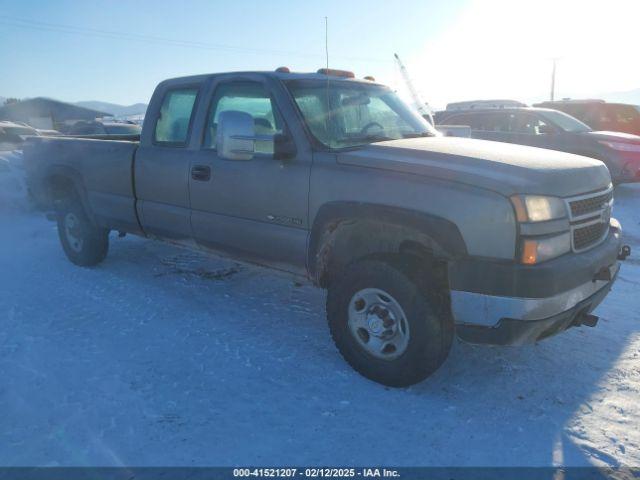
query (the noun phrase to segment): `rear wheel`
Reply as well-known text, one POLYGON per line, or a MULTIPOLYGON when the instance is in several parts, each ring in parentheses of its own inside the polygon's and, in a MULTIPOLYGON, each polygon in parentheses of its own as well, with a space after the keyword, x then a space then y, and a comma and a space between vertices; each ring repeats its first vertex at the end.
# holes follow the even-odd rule
POLYGON ((80 203, 76 200, 68 200, 58 205, 57 224, 59 238, 65 254, 72 263, 82 266, 93 266, 104 260, 108 251, 108 230, 94 225, 89 219, 80 203))
POLYGON ((357 371, 367 378, 386 385, 397 387, 409 386, 425 379, 440 367, 447 357, 453 338, 453 320, 436 287, 426 280, 428 272, 416 270, 415 263, 405 256, 384 260, 368 259, 359 261, 349 266, 330 284, 327 299, 327 313, 331 333, 337 347, 347 362, 357 371))

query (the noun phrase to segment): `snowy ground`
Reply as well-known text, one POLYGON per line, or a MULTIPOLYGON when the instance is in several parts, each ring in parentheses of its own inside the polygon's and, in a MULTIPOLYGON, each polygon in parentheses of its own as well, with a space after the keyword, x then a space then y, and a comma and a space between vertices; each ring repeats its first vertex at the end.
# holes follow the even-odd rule
MULTIPOLYGON (((68 262, 59 247, 55 227, 38 213, 23 211, 0 200, 0 294, 0 465, 220 465, 277 464, 368 465, 617 465, 640 466, 640 261, 631 257, 624 265, 615 288, 596 313, 603 317, 597 328, 577 328, 536 345, 517 348, 490 348, 456 343, 446 365, 430 379, 409 389, 393 390, 363 379, 345 364, 331 342, 324 317, 324 293, 275 272, 240 266, 138 238, 113 239, 108 259, 96 269, 81 269, 68 262)), ((640 185, 618 188, 615 214, 623 223, 627 243, 640 253, 640 185)))

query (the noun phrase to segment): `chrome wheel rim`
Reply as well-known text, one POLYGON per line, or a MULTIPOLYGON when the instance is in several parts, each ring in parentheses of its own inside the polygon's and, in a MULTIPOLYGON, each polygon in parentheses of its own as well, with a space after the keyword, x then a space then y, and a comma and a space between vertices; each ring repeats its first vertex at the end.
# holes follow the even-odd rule
POLYGON ((64 222, 64 226, 65 234, 68 243, 71 249, 76 252, 81 252, 83 244, 83 240, 80 235, 80 223, 78 218, 74 213, 69 213, 65 215, 64 222))
POLYGON ((353 337, 366 352, 377 358, 385 360, 393 360, 399 357, 406 351, 410 337, 409 323, 399 303, 393 296, 382 290, 374 288, 369 288, 358 291, 354 294, 349 304, 348 311, 348 327, 353 337))

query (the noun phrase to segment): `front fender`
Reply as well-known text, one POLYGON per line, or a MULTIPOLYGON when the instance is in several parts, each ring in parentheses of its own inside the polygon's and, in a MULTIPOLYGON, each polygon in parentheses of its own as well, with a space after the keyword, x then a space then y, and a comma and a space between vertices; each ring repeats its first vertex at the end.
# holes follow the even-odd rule
POLYGON ((467 248, 460 232, 455 224, 443 218, 423 212, 388 206, 356 202, 331 202, 322 206, 314 219, 309 241, 307 268, 312 278, 319 278, 328 262, 323 257, 323 249, 341 227, 356 229, 354 225, 358 223, 360 232, 350 233, 350 241, 341 245, 340 264, 371 253, 399 253, 403 247, 411 243, 421 247, 440 258, 451 258, 467 256, 467 248))

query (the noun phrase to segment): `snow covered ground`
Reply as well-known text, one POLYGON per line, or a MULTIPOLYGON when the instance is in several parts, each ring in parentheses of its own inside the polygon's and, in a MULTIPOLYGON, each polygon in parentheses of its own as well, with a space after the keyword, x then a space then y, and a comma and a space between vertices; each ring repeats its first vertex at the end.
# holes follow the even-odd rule
POLYGON ((332 344, 324 317, 324 293, 275 272, 242 266, 138 238, 113 238, 106 262, 93 269, 77 268, 66 260, 59 245, 54 225, 38 214, 0 200, 0 465, 308 465, 493 465, 619 465, 640 467, 640 185, 618 187, 615 214, 624 225, 626 242, 637 252, 623 265, 617 285, 596 313, 603 318, 596 328, 580 327, 535 345, 517 348, 479 347, 457 342, 446 364, 431 379, 406 390, 389 389, 363 379, 345 364, 332 344))

